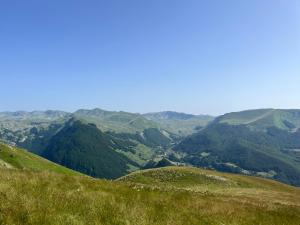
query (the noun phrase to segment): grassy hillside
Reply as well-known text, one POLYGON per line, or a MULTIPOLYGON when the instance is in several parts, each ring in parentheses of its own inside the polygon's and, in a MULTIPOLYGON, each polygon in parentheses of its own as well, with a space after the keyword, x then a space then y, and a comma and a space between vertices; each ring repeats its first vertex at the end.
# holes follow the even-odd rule
POLYGON ((187 155, 182 159, 186 162, 196 166, 213 168, 223 171, 241 173, 272 178, 294 185, 300 185, 300 172, 299 155, 295 154, 289 154, 285 149, 289 146, 296 147, 300 142, 298 141, 299 133, 287 134, 287 131, 280 132, 277 128, 272 129, 268 132, 251 131, 246 125, 230 125, 221 123, 217 123, 209 126, 200 132, 187 138, 174 148, 179 152, 183 152, 187 155))
POLYGON ((293 131, 300 128, 300 110, 295 110, 273 109, 259 109, 257 110, 251 110, 243 111, 239 112, 229 113, 217 118, 216 122, 223 123, 227 123, 233 125, 242 125, 240 124, 246 125, 256 130, 264 130, 269 127, 274 127, 290 131, 293 131))
MULTIPOLYGON (((159 189, 180 189, 198 192, 209 191, 218 193, 219 191, 224 192, 234 192, 239 189, 244 189, 245 192, 254 190, 277 191, 295 193, 300 193, 300 188, 294 187, 268 179, 256 177, 220 172, 213 170, 202 169, 193 167, 178 167, 172 166, 156 169, 148 169, 134 172, 126 176, 120 178, 117 180, 127 183, 131 183, 155 187, 159 189)), ((300 206, 300 196, 297 196, 295 200, 300 206)), ((278 201, 280 199, 273 199, 274 201, 278 201)))
POLYGON ((220 173, 192 168, 178 168, 172 167, 168 168, 138 172, 113 182, 78 176, 71 176, 53 173, 0 169, 0 224, 36 224, 69 225, 88 224, 121 225, 133 224, 138 225, 214 225, 218 224, 229 225, 251 225, 255 224, 274 225, 298 225, 300 220, 300 193, 299 189, 268 180, 244 176, 220 173))
POLYGON ((13 147, 3 143, 0 143, 0 168, 17 169, 22 170, 45 171, 50 171, 64 174, 73 175, 78 175, 80 174, 76 172, 59 165, 49 161, 43 158, 33 154, 23 149, 17 148, 18 147, 13 147))

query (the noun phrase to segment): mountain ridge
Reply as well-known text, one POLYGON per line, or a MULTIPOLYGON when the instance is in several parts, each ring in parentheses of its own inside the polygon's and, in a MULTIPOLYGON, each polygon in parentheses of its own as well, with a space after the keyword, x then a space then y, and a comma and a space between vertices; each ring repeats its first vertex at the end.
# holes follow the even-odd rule
POLYGON ((293 149, 300 149, 300 110, 263 109, 251 110, 229 113, 216 118, 214 121, 202 130, 186 138, 173 148, 177 151, 187 153, 183 160, 187 163, 198 166, 211 167, 217 170, 235 172, 268 177, 296 185, 300 186, 300 154, 293 149))
MULTIPOLYGON (((208 116, 201 116, 167 111, 145 115, 120 111, 109 111, 96 108, 92 110, 81 109, 72 114, 63 114, 59 111, 34 112, 30 114, 18 113, 10 121, 0 116, 0 138, 9 142, 25 148, 40 155, 47 149, 47 155, 50 159, 51 147, 55 146, 60 149, 54 142, 59 141, 54 138, 59 132, 63 136, 62 132, 71 119, 77 120, 88 126, 92 126, 93 132, 99 132, 103 135, 114 154, 121 154, 121 158, 125 157, 125 161, 130 162, 128 166, 121 166, 123 172, 109 176, 114 178, 144 167, 147 163, 152 164, 159 159, 165 158, 177 164, 184 164, 217 169, 223 171, 235 172, 267 177, 293 184, 299 185, 297 182, 299 174, 298 170, 300 161, 300 155, 296 149, 300 149, 300 110, 265 109, 251 110, 229 113, 215 118, 208 116), (264 161, 269 161, 270 166, 261 167, 264 161), (23 115, 25 119, 18 119, 23 115), (49 114, 53 115, 49 120, 49 114), (96 128, 92 124, 96 124, 96 128)), ((99 146, 97 151, 101 152, 103 145, 97 145, 96 139, 86 137, 86 146, 99 146)), ((100 176, 90 171, 88 174, 95 176, 100 176)), ((112 166, 118 168, 118 163, 113 163, 112 166)), ((80 133, 84 136, 82 127, 80 133)), ((78 168, 73 163, 72 168, 78 168)), ((86 154, 88 159, 89 152, 87 150, 86 154)), ((91 165, 98 164, 94 161, 91 165)))

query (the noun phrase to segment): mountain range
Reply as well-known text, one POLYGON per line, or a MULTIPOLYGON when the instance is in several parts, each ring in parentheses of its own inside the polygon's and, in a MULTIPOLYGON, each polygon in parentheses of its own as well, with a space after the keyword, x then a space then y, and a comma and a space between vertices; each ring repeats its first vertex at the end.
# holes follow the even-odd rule
POLYGON ((168 111, 164 112, 141 114, 122 112, 115 112, 98 109, 88 110, 82 109, 72 113, 56 111, 16 112, 6 112, 0 113, 0 139, 8 143, 19 146, 64 166, 95 177, 113 179, 143 168, 160 165, 187 165, 249 175, 260 176, 277 180, 300 187, 300 110, 266 109, 250 110, 226 114, 218 117, 203 115, 193 115, 168 111))

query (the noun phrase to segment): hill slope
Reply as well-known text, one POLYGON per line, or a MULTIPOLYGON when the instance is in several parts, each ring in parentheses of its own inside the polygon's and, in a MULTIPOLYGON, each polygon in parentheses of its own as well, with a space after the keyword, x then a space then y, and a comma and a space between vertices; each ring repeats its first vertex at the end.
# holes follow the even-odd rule
POLYGON ((251 128, 255 130, 264 130, 270 127, 274 127, 285 130, 290 131, 294 131, 300 128, 300 110, 269 109, 259 109, 255 110, 250 110, 238 112, 230 113, 224 115, 217 118, 215 122, 222 123, 226 123, 232 125, 246 125, 251 128))
POLYGON ((125 177, 116 182, 93 179, 88 177, 74 176, 43 172, 36 172, 4 169, 0 169, 0 224, 47 224, 60 225, 91 224, 120 225, 126 224, 147 225, 186 225, 213 225, 217 224, 232 225, 251 225, 255 224, 274 225, 288 224, 293 225, 298 225, 300 220, 300 193, 299 189, 268 180, 238 175, 220 173, 192 168, 176 168, 172 167, 163 169, 142 171, 125 177))
POLYGON ((82 121, 72 119, 51 139, 47 148, 43 153, 43 157, 72 169, 95 177, 108 178, 115 178, 127 174, 130 168, 129 165, 138 166, 138 165, 123 155, 114 150, 114 146, 116 145, 108 135, 100 131, 95 125, 83 123, 82 121))
POLYGON ((267 132, 257 131, 253 131, 245 125, 230 125, 222 123, 214 123, 202 131, 187 138, 174 148, 177 152, 185 153, 184 161, 199 167, 207 167, 229 172, 235 172, 254 175, 263 176, 279 180, 294 185, 300 185, 300 167, 299 154, 287 150, 288 148, 300 146, 300 133, 287 133, 276 128, 271 129, 267 132))
POLYGON ((73 175, 78 175, 80 174, 76 172, 59 165, 49 161, 43 158, 33 154, 25 150, 15 147, 2 143, 0 143, 0 168, 17 169, 22 170, 45 171, 50 171, 64 174, 73 175))
MULTIPOLYGON (((268 179, 243 175, 220 172, 213 170, 202 169, 194 167, 179 167, 172 166, 156 169, 148 169, 134 172, 118 179, 118 181, 126 182, 154 187, 161 189, 167 188, 168 189, 176 189, 189 190, 195 192, 201 192, 206 191, 217 192, 221 190, 230 192, 234 192, 234 190, 243 189, 247 192, 253 189, 258 189, 272 191, 285 191, 293 193, 299 193, 300 188, 294 187, 275 181, 268 179)), ((297 196, 297 200, 300 200, 300 196, 297 196)), ((274 199, 272 200, 276 201, 279 199, 274 199)))

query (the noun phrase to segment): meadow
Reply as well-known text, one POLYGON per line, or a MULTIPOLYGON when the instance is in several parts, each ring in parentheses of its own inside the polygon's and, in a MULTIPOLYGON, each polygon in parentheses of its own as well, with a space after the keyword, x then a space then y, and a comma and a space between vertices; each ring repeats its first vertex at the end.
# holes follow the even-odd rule
POLYGON ((269 180, 238 175, 220 173, 213 171, 182 167, 170 167, 161 169, 147 170, 131 174, 116 181, 103 180, 82 176, 46 171, 40 171, 9 169, 1 168, 0 173, 0 224, 49 224, 60 225, 64 224, 77 225, 81 224, 140 225, 154 224, 159 225, 179 225, 184 224, 207 225, 212 224, 229 225, 251 225, 255 224, 270 225, 300 225, 300 189, 269 180))

